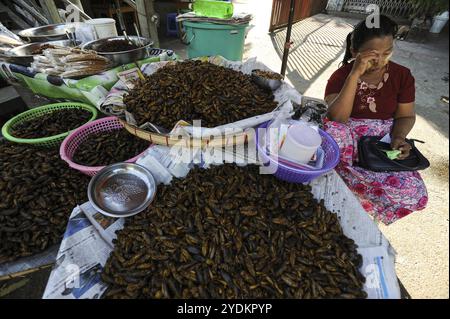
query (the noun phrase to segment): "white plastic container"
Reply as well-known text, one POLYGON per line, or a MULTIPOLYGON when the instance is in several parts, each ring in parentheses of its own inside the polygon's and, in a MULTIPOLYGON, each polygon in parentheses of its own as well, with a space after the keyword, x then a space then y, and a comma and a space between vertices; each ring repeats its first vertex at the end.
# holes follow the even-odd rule
POLYGON ((319 133, 313 128, 302 122, 299 122, 291 126, 290 126, 287 132, 285 141, 283 143, 279 151, 279 154, 284 157, 304 164, 308 163, 316 152, 322 142, 322 139, 319 133))
POLYGON ((445 26, 449 19, 449 13, 450 12, 446 11, 443 13, 435 17, 434 20, 432 27, 430 29, 430 33, 432 33, 439 34, 445 26))
POLYGON ((96 30, 94 25, 85 23, 83 22, 74 22, 76 23, 71 23, 66 25, 70 28, 74 28, 75 30, 76 40, 81 42, 81 44, 96 40, 97 38, 96 30))
POLYGON ((97 38, 100 39, 111 37, 118 36, 117 30, 116 27, 116 22, 114 19, 108 18, 100 18, 96 19, 86 20, 85 23, 89 24, 94 26, 95 30, 96 30, 97 38))

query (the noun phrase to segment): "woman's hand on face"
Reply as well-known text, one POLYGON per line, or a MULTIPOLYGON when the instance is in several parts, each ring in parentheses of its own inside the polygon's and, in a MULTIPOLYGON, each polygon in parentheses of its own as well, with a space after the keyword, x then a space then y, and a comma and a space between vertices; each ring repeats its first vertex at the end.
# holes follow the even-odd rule
POLYGON ((398 157, 397 159, 399 160, 403 160, 407 158, 410 154, 410 152, 412 148, 410 144, 403 138, 399 137, 396 137, 395 139, 394 137, 391 143, 391 147, 393 150, 397 150, 401 151, 401 153, 398 157))
POLYGON ((378 56, 377 52, 372 50, 373 51, 369 51, 358 53, 357 55, 353 66, 352 73, 360 77, 366 73, 366 72, 370 67, 369 61, 373 60, 377 60, 378 56))

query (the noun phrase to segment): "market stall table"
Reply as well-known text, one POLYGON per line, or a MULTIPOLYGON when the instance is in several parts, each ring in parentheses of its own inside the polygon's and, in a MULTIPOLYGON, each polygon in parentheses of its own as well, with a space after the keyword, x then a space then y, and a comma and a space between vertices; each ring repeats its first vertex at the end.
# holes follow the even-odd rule
MULTIPOLYGON (((109 219, 96 211, 87 203, 74 208, 69 220, 64 237, 56 257, 56 263, 48 282, 43 298, 100 298, 107 287, 100 279, 100 274, 114 246, 115 231, 123 228, 124 219, 109 219), (80 285, 74 285, 74 276, 80 274, 80 285)), ((365 291, 370 298, 400 298, 400 290, 395 274, 394 262, 395 252, 386 239, 366 213, 359 202, 334 170, 310 183, 312 193, 317 200, 324 200, 325 207, 336 214, 345 235, 355 241, 358 246, 358 251, 363 257, 363 264, 359 271, 366 277, 365 291)), ((191 162, 182 162, 171 156, 178 156, 167 147, 153 145, 137 163, 146 166, 159 182, 161 177, 185 177, 192 167, 191 162)), ((298 92, 284 85, 275 94, 279 106, 277 110, 285 109, 286 114, 293 112, 293 104, 299 96, 298 92)), ((273 118, 274 114, 271 113, 245 120, 235 127, 242 129, 251 128, 273 118)), ((106 105, 110 107, 107 101, 122 101, 117 98, 128 89, 126 83, 117 83, 102 104, 101 109, 106 105)), ((245 64, 230 63, 214 56, 211 61, 249 73, 254 69, 255 61, 245 64)), ((30 263, 21 265, 15 264, 8 264, 4 271, 25 271, 30 267, 30 263)), ((162 65, 151 63, 142 66, 143 74, 146 70, 152 73, 162 65)), ((32 267, 39 267, 49 259, 44 259, 33 263, 32 267)), ((196 136, 195 131, 183 125, 184 130, 192 136, 196 136)), ((237 146, 234 160, 242 156, 237 146)), ((256 164, 260 162, 255 158, 245 158, 256 164)), ((204 168, 209 169, 204 161, 200 160, 204 168)), ((123 111, 119 108, 108 109, 115 111, 123 111)), ((45 257, 52 258, 50 253, 45 257)), ((201 160, 204 154, 200 152, 201 160)))
MULTIPOLYGON (((99 274, 113 248, 112 240, 115 236, 109 237, 113 232, 123 227, 123 219, 102 221, 103 228, 99 226, 98 215, 88 204, 77 208, 72 213, 65 238, 58 253, 56 265, 51 274, 43 298, 76 298, 100 298, 107 286, 100 280, 99 274), (66 271, 70 265, 78 265, 76 271, 81 271, 83 279, 81 287, 70 287, 73 274, 66 271), (88 233, 90 238, 87 240, 88 233)), ((394 263, 395 253, 388 241, 365 212, 356 198, 337 174, 333 172, 318 179, 311 183, 314 196, 318 199, 324 199, 326 207, 338 215, 345 235, 354 240, 359 247, 358 252, 363 255, 364 263, 362 270, 367 280, 365 288, 370 298, 401 298, 400 290, 395 271, 394 263)))
MULTIPOLYGON (((40 255, 24 259, 14 263, 7 264, 0 266, 0 285, 6 288, 10 287, 22 279, 19 278, 28 278, 31 280, 23 287, 18 288, 1 297, 28 298, 31 288, 35 293, 35 297, 38 298, 44 296, 44 292, 47 285, 47 279, 51 272, 50 267, 54 266, 58 251, 61 250, 58 246, 54 246, 46 252, 40 255), (5 275, 5 273, 10 273, 10 275, 5 275), (32 288, 28 287, 32 284, 32 288), (22 270, 28 268, 28 270, 22 270)), ((327 177, 322 177, 313 183, 316 189, 320 188, 320 185, 326 185, 333 182, 330 180, 334 180, 339 184, 345 186, 340 177, 334 173, 327 177)), ((356 205, 354 210, 359 212, 362 220, 366 220, 366 214, 353 197, 346 205, 356 205)), ((411 298, 399 279, 400 294, 402 299, 409 299, 411 298)), ((81 219, 85 224, 86 229, 93 227, 87 218, 81 219)), ((347 188, 341 192, 351 194, 347 188)), ((339 202, 338 197, 332 201, 339 202)), ((379 235, 380 240, 385 236, 379 235)), ((366 222, 370 225, 370 220, 366 222)), ((351 230, 353 226, 349 225, 351 230)), ((375 225, 370 227, 376 227, 375 225)))

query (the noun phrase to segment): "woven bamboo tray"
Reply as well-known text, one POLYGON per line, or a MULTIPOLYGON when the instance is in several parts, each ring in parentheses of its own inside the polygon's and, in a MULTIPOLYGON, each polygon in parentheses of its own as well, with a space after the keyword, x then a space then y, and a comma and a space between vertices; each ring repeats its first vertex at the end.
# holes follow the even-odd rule
POLYGON ((213 136, 213 138, 207 139, 208 138, 201 139, 180 135, 180 136, 161 134, 144 130, 128 123, 124 119, 119 119, 127 131, 131 134, 150 142, 150 143, 169 147, 176 146, 188 148, 220 147, 230 147, 236 145, 244 145, 254 140, 255 136, 251 133, 252 131, 226 135, 213 136))

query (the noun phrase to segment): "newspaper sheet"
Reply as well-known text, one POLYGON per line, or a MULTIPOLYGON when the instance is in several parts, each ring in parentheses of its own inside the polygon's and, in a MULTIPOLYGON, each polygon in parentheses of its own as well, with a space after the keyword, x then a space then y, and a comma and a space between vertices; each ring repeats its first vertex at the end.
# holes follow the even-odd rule
MULTIPOLYGON (((50 276, 43 298, 69 298, 74 299, 99 298, 107 287, 101 282, 100 273, 109 255, 113 249, 113 240, 115 236, 115 232, 123 227, 124 219, 115 219, 103 216, 94 210, 88 202, 80 207, 75 208, 72 214, 62 243, 58 253, 56 265, 50 276)), ((359 251, 363 257, 363 265, 360 272, 367 278, 365 289, 370 299, 393 298, 400 298, 400 290, 395 271, 395 252, 387 240, 364 210, 359 202, 334 170, 328 174, 311 182, 312 192, 317 200, 323 199, 327 208, 338 215, 345 234, 354 240, 359 247, 359 251)), ((156 146, 151 148, 139 162, 154 173, 162 165, 165 169, 164 176, 174 176, 181 177, 185 176, 193 164, 183 164, 175 160, 173 152, 168 148, 160 146, 156 146), (160 165, 153 165, 156 161, 160 165)), ((196 160, 204 164, 201 158, 205 157, 204 152, 198 152, 196 160)), ((245 155, 237 152, 231 158, 232 160, 245 155)))
POLYGON ((123 227, 123 219, 116 219, 105 216, 95 211, 89 203, 76 207, 71 214, 64 237, 57 255, 56 263, 51 273, 43 298, 46 299, 98 299, 107 287, 100 281, 100 273, 113 248, 112 242, 115 237, 115 232, 123 227))

